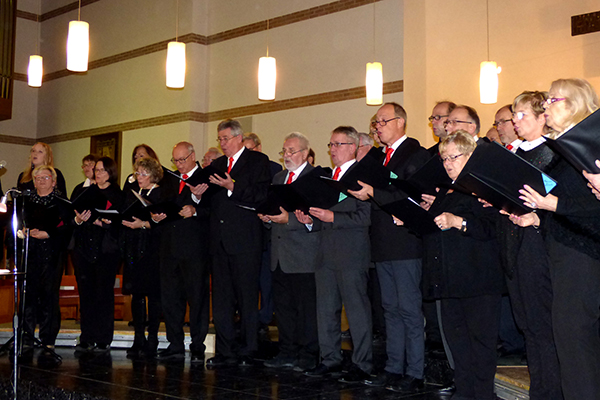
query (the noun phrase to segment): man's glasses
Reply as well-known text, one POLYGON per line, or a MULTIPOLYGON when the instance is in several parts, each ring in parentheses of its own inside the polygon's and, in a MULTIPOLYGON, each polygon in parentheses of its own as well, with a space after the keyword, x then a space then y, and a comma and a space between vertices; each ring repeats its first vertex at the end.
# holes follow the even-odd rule
POLYGON ((282 149, 282 151, 278 153, 281 156, 290 156, 290 157, 302 151, 307 150, 305 149, 296 150, 296 151, 290 149, 286 150, 287 149, 282 149))
POLYGON ((429 122, 438 121, 444 118, 448 117, 448 115, 434 115, 436 116, 432 116, 428 117, 429 122))
POLYGON ((333 143, 331 142, 327 144, 327 147, 331 149, 333 147, 338 148, 343 145, 351 145, 355 143, 343 143, 337 142, 333 143))
MULTIPOLYGON (((512 122, 512 120, 508 119, 509 120, 504 119, 502 120, 500 120, 493 123, 492 126, 497 129, 499 126, 509 122, 512 122)), ((513 115, 515 115, 514 112, 513 115)), ((521 119, 523 118, 518 118, 521 119)))
POLYGON ((452 126, 457 124, 459 123, 472 124, 474 123, 469 121, 455 120, 446 120, 444 123, 444 125, 450 125, 452 126))
POLYGON ((381 127, 385 126, 390 122, 397 119, 399 119, 402 117, 396 117, 386 120, 376 120, 371 123, 371 126, 375 128, 377 128, 377 126, 381 126, 381 127))
POLYGON ((176 158, 171 158, 171 162, 175 164, 180 163, 182 163, 186 161, 193 153, 192 151, 187 157, 183 158, 175 159, 176 158))

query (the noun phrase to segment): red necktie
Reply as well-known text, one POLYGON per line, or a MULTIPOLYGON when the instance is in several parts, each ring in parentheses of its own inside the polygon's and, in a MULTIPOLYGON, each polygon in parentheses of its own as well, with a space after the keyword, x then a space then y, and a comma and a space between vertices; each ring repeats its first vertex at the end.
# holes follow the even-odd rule
POLYGON ((509 144, 505 147, 509 150, 512 151, 513 147, 512 144, 509 144))
POLYGON ((230 157, 229 160, 228 168, 227 173, 230 173, 233 166, 234 161, 233 157, 230 157))
POLYGON ((286 184, 291 184, 292 182, 292 180, 295 174, 293 173, 295 172, 289 172, 288 178, 286 182, 286 184))
POLYGON ((387 166, 391 158, 392 154, 394 150, 393 148, 389 147, 387 147, 386 150, 386 154, 384 164, 384 166, 387 166))
POLYGON ((341 170, 339 167, 336 167, 334 171, 333 180, 337 181, 339 177, 341 170))
POLYGON ((185 174, 182 176, 182 180, 180 180, 179 193, 181 193, 186 184, 185 181, 187 178, 188 180, 188 176, 189 175, 185 174))

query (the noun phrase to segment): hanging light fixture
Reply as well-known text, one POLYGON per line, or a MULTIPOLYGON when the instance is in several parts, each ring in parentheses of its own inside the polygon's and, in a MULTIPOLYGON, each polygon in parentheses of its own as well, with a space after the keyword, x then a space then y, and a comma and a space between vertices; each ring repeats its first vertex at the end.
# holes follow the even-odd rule
POLYGON ((501 71, 501 67, 498 67, 496 62, 490 61, 489 50, 489 0, 486 0, 487 28, 487 61, 481 62, 480 67, 480 102, 483 104, 495 104, 497 101, 499 82, 498 75, 501 71))
MULTIPOLYGON (((42 83, 43 69, 43 60, 42 56, 38 55, 31 55, 29 60, 28 71, 28 85, 31 87, 41 87, 42 83)), ((40 32, 40 24, 39 17, 35 20, 38 22, 37 29, 38 27, 37 34, 38 32, 36 43, 36 54, 40 54, 39 50, 40 32)), ((40 5, 40 10, 39 16, 41 14, 41 2, 40 5)))
POLYGON ((166 67, 166 85, 168 88, 179 89, 183 88, 185 84, 186 62, 186 47, 185 43, 179 42, 177 41, 178 37, 179 0, 177 0, 176 15, 176 32, 175 41, 168 43, 166 67))
POLYGON ((76 72, 84 72, 88 70, 89 48, 89 24, 81 20, 80 16, 81 12, 81 0, 79 0, 78 21, 69 21, 69 27, 67 43, 67 69, 76 72))
POLYGON ((276 67, 276 59, 273 57, 269 57, 269 20, 267 17, 267 50, 266 57, 260 57, 258 71, 258 99, 268 101, 275 99, 276 87, 276 78, 277 74, 276 67))
MULTIPOLYGON (((383 81, 382 64, 375 61, 371 63, 367 63, 366 68, 366 105, 381 105, 383 102, 383 81)), ((375 59, 376 47, 376 37, 375 32, 376 26, 375 19, 376 15, 375 2, 373 5, 373 59, 375 59)))

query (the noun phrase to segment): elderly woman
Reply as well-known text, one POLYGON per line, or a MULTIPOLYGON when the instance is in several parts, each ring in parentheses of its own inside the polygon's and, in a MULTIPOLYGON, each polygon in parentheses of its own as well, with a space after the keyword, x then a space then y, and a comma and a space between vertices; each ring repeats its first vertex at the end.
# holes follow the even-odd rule
MULTIPOLYGON (((533 227, 520 227, 514 224, 507 218, 502 218, 498 230, 503 266, 507 276, 507 284, 513 311, 517 324, 524 334, 526 342, 528 364, 531 380, 529 395, 532 400, 559 400, 563 398, 560 382, 560 371, 552 329, 552 288, 548 255, 540 230, 533 227)), ((547 132, 544 105, 547 99, 547 93, 526 91, 517 96, 513 103, 513 120, 515 129, 523 140, 516 154, 545 172, 553 166, 553 160, 559 159, 545 143, 546 139, 542 136, 547 132)))
MULTIPOLYGON (((118 225, 110 224, 110 221, 92 218, 92 210, 86 210, 81 213, 75 211, 75 246, 72 257, 80 295, 81 333, 79 343, 76 347, 76 352, 105 352, 109 350, 112 341, 114 328, 114 285, 120 259, 118 243, 118 225)), ((117 165, 110 157, 102 157, 97 160, 94 170, 94 180, 99 190, 104 209, 120 209, 123 202, 122 193, 117 183, 117 165)))
MULTIPOLYGON (((150 214, 144 219, 133 217, 131 221, 123 220, 122 224, 127 228, 121 230, 120 243, 124 260, 123 287, 123 294, 132 294, 131 306, 135 333, 133 346, 126 352, 133 357, 144 351, 149 356, 155 356, 158 345, 158 333, 161 309, 160 304, 160 285, 158 256, 159 240, 157 224, 150 224, 150 214), (148 340, 145 335, 146 317, 146 298, 148 307, 148 340)), ((140 158, 135 163, 135 174, 139 188, 136 192, 153 204, 159 203, 163 197, 163 188, 157 184, 163 177, 163 171, 159 162, 152 158, 140 158)), ((131 191, 126 194, 125 207, 137 201, 136 197, 131 191)))
MULTIPOLYGON (((598 333, 600 324, 600 204, 587 186, 587 182, 583 175, 562 158, 547 171, 559 183, 550 195, 543 197, 528 186, 521 190, 522 198, 527 206, 549 211, 545 217, 533 212, 520 217, 512 216, 513 221, 522 226, 539 226, 544 237, 549 257, 553 293, 552 314, 553 331, 560 365, 562 387, 565 399, 600 399, 600 337, 598 333)), ((599 108, 598 96, 587 81, 580 79, 560 79, 552 83, 545 106, 546 124, 560 134, 568 134, 569 129, 599 108)))
MULTIPOLYGON (((140 144, 135 146, 132 153, 132 161, 133 173, 129 175, 123 186, 123 191, 127 192, 131 189, 138 191, 139 189, 136 172, 137 170, 135 165, 137 161, 143 158, 151 158, 159 162, 160 166, 160 161, 155 151, 147 144, 140 144)), ((165 191, 167 187, 176 190, 179 185, 179 179, 166 172, 167 168, 161 166, 163 173, 162 177, 158 183, 165 191)))
POLYGON ((17 181, 17 189, 22 190, 29 189, 33 191, 34 189, 34 185, 32 171, 39 166, 45 165, 53 167, 57 175, 56 182, 56 186, 60 193, 66 196, 66 184, 62 173, 56 168, 54 168, 53 155, 51 147, 47 144, 42 142, 38 142, 32 146, 27 166, 20 174, 17 181))
MULTIPOLYGON (((446 338, 455 362, 455 378, 456 392, 453 398, 462 399, 495 400, 494 379, 496 368, 496 352, 501 296, 505 290, 495 233, 496 221, 500 216, 494 208, 484 208, 477 198, 450 189, 439 192, 429 210, 440 230, 435 233, 424 236, 423 289, 424 298, 441 300, 441 314, 446 338)), ((460 130, 445 138, 439 145, 441 159, 448 175, 453 181, 457 178, 476 147, 476 142, 467 132, 460 130)))
POLYGON ((24 224, 29 229, 29 247, 27 267, 27 293, 25 301, 24 321, 25 331, 33 336, 37 323, 40 327, 39 336, 42 343, 49 347, 53 347, 60 328, 59 288, 63 271, 59 265, 59 254, 67 246, 70 214, 66 206, 66 202, 58 199, 59 194, 56 188, 57 174, 51 166, 41 165, 33 170, 32 175, 35 191, 31 196, 25 198, 24 224))

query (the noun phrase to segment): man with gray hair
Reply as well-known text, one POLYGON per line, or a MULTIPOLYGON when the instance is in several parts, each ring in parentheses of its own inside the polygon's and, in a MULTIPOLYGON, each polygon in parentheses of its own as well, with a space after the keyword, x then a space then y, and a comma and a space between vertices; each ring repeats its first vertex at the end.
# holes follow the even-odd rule
MULTIPOLYGON (((279 334, 279 353, 274 359, 266 361, 264 365, 271 368, 294 367, 295 370, 302 371, 316 367, 319 354, 319 346, 317 333, 315 272, 320 238, 318 224, 306 225, 300 222, 294 213, 289 213, 280 207, 281 214, 275 215, 265 215, 259 214, 259 218, 271 228, 272 242, 270 268, 273 273, 273 294, 279 334)), ((292 132, 285 137, 281 153, 286 169, 275 175, 273 184, 291 184, 315 168, 307 162, 309 150, 309 141, 302 133, 292 132)))
POLYGON ((446 131, 448 135, 452 134, 459 130, 464 130, 478 140, 478 134, 480 130, 480 119, 475 109, 466 105, 458 105, 451 112, 444 124, 446 131))
POLYGON ((374 144, 373 138, 368 134, 363 132, 359 132, 359 146, 357 151, 356 160, 357 162, 361 161, 363 157, 369 153, 374 144))
POLYGON ((202 161, 202 165, 201 163, 202 168, 205 168, 218 158, 224 154, 217 148, 215 147, 210 147, 204 155, 202 161))
POLYGON ((216 174, 210 177, 210 183, 224 188, 207 199, 201 197, 206 188, 195 187, 193 191, 196 196, 201 198, 201 203, 210 202, 210 252, 212 260, 213 316, 216 332, 216 356, 206 361, 208 367, 227 365, 249 366, 254 365, 253 357, 258 349, 258 284, 262 250, 262 223, 253 212, 237 205, 256 207, 266 199, 270 182, 268 157, 261 153, 247 150, 243 144, 243 132, 238 120, 224 120, 217 127, 218 134, 217 139, 225 155, 212 162, 213 166, 223 172, 224 178, 216 174), (240 313, 241 333, 240 343, 236 339, 234 316, 236 311, 240 313))

